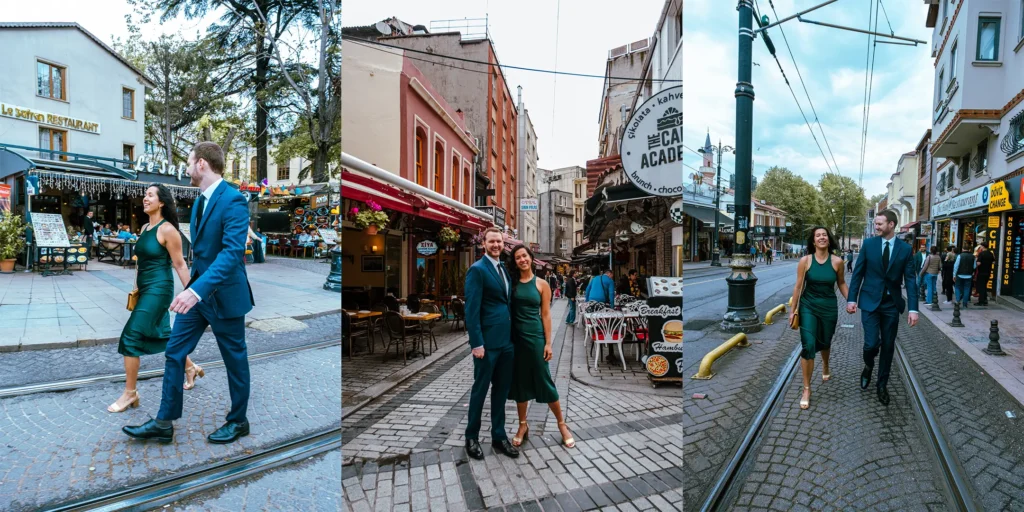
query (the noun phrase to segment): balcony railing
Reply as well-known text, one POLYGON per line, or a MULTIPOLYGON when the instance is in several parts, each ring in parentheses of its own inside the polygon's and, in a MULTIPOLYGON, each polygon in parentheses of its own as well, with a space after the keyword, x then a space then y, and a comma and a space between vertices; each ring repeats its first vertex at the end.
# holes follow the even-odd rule
POLYGON ((986 167, 983 163, 983 155, 979 152, 971 162, 971 169, 975 177, 979 177, 983 175, 986 171, 986 167))

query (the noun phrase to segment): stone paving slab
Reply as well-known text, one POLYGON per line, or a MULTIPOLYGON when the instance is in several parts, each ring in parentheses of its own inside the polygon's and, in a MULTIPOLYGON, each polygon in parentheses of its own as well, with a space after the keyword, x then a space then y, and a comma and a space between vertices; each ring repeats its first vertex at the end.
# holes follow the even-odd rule
MULTIPOLYGON (((682 396, 681 384, 661 383, 656 388, 652 387, 645 364, 641 361, 637 361, 636 352, 641 345, 633 343, 622 344, 626 368, 624 371, 622 362, 610 363, 602 357, 594 368, 594 357, 586 338, 585 327, 573 324, 566 328, 574 346, 571 370, 572 378, 588 386, 614 390, 677 397, 682 396)), ((616 347, 606 344, 603 348, 605 356, 610 346, 613 354, 618 358, 618 351, 616 347)), ((640 358, 644 355, 641 349, 640 358)))
POLYGON ((191 469, 208 466, 210 462, 238 456, 291 439, 337 426, 340 418, 340 348, 334 347, 305 351, 251 363, 252 387, 248 416, 253 433, 230 445, 210 445, 205 437, 222 424, 230 403, 224 369, 210 369, 193 390, 184 393, 184 416, 175 422, 175 442, 167 445, 131 440, 120 431, 123 425, 143 423, 155 415, 159 407, 161 380, 142 381, 138 386, 142 406, 122 414, 110 414, 104 408, 118 396, 123 386, 115 384, 92 386, 64 393, 48 393, 0 399, 0 508, 5 511, 37 510, 62 502, 123 488, 191 469))
POLYGON ((303 461, 278 468, 262 474, 237 481, 218 489, 198 494, 172 504, 160 510, 190 512, 259 512, 275 510, 290 510, 314 512, 328 512, 341 510, 341 456, 340 449, 315 456, 303 461))
MULTIPOLYGON (((17 273, 0 275, 0 329, 5 333, 0 339, 0 352, 61 348, 116 343, 131 313, 125 309, 128 292, 132 290, 135 270, 107 264, 91 264, 88 271, 78 271, 69 276, 42 277, 39 273, 17 273)), ((323 314, 340 312, 340 294, 321 289, 329 270, 329 265, 320 265, 321 272, 295 267, 285 259, 274 259, 270 263, 246 266, 256 305, 247 316, 247 322, 284 317, 304 319, 323 314)), ((175 279, 175 293, 181 292, 182 286, 175 279)), ((172 325, 175 314, 171 313, 172 325)))
MULTIPOLYGON (((803 385, 800 369, 788 383, 780 404, 741 468, 724 501, 728 510, 949 510, 948 497, 921 422, 906 391, 905 378, 895 362, 888 387, 891 397, 890 406, 883 406, 876 397, 877 361, 871 386, 863 391, 859 385, 864 339, 859 314, 850 315, 837 303, 840 324, 853 324, 853 328, 838 327, 832 343, 830 365, 832 380, 821 382, 821 359, 817 358, 811 382, 811 407, 801 411, 799 404, 803 385)), ((794 344, 799 342, 799 332, 788 329, 782 339, 794 344)), ((900 331, 912 330, 906 325, 904 314, 900 331)))

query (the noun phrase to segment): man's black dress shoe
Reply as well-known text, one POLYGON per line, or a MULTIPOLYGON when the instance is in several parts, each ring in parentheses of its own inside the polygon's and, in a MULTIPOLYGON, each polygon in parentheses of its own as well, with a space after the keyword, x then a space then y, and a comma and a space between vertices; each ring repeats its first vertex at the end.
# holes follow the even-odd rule
POLYGON ((872 368, 865 368, 862 372, 861 377, 861 381, 860 383, 861 389, 867 389, 871 379, 872 368))
POLYGON ((510 441, 506 438, 499 441, 493 441, 492 446, 495 450, 500 452, 512 458, 517 458, 519 455, 519 451, 516 447, 512 445, 510 441))
POLYGON ((482 449, 477 439, 467 439, 465 445, 467 454, 472 458, 478 460, 484 460, 484 454, 482 449))
POLYGON ((886 388, 880 387, 877 392, 878 398, 882 405, 888 406, 890 402, 890 397, 888 392, 886 388))
POLYGON ((165 443, 169 443, 173 441, 173 434, 174 432, 173 425, 165 428, 158 426, 156 420, 152 419, 140 426, 126 426, 122 428, 123 432, 132 438, 144 440, 154 440, 165 443))
POLYGON ((245 421, 243 422, 228 422, 212 434, 208 436, 208 442, 216 444, 226 444, 231 443, 237 440, 241 437, 249 435, 250 432, 249 423, 245 421))

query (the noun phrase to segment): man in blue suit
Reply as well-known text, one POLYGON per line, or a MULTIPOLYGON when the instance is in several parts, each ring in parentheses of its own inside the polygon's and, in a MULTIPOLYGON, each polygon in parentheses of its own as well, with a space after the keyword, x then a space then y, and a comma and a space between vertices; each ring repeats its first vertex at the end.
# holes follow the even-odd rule
POLYGON ((125 426, 122 431, 134 438, 171 442, 173 438, 173 420, 181 418, 185 359, 195 348, 207 325, 212 328, 224 361, 232 404, 224 425, 208 437, 208 442, 220 444, 230 443, 250 433, 246 414, 250 390, 250 377, 245 336, 245 315, 253 308, 254 303, 243 260, 248 230, 249 217, 246 199, 222 179, 225 161, 223 150, 214 142, 197 143, 188 158, 191 184, 202 190, 192 209, 191 226, 194 259, 189 286, 174 299, 169 309, 177 314, 167 346, 161 405, 157 418, 139 426, 125 426))
POLYGON ((498 228, 492 227, 484 231, 484 256, 469 268, 465 283, 465 318, 474 364, 474 381, 471 392, 466 433, 466 452, 473 459, 483 459, 484 455, 478 440, 484 401, 490 386, 491 392, 492 447, 510 457, 515 458, 519 455, 518 449, 509 442, 505 428, 505 405, 510 390, 514 365, 514 350, 511 340, 511 307, 512 277, 500 259, 504 243, 503 234, 498 228))
POLYGON ((875 357, 881 353, 877 384, 878 400, 886 407, 890 401, 887 386, 894 351, 900 316, 909 303, 908 323, 912 328, 918 322, 918 294, 917 271, 912 248, 909 244, 896 238, 894 232, 897 221, 895 212, 885 211, 874 218, 874 225, 877 236, 870 238, 864 242, 851 277, 849 299, 846 312, 853 314, 860 306, 865 339, 864 354, 865 367, 861 375, 861 389, 867 389, 871 378, 875 357), (902 296, 901 280, 907 291, 906 301, 902 296))

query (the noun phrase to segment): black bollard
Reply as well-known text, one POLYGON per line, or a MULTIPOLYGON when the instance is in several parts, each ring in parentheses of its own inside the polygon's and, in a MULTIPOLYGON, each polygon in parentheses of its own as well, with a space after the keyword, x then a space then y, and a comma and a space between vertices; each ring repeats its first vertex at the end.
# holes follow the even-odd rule
POLYGON ((931 311, 941 311, 939 304, 938 296, 934 297, 933 296, 933 301, 930 308, 931 311))
POLYGON ((999 333, 998 320, 992 320, 991 323, 989 338, 990 342, 988 346, 984 351, 990 355, 1002 356, 1007 354, 1002 351, 999 341, 999 333))
POLYGON ((960 316, 960 306, 959 302, 954 302, 953 314, 953 318, 950 324, 951 327, 964 327, 964 325, 961 321, 960 316))

